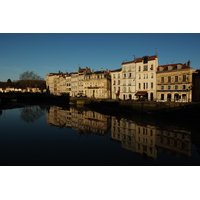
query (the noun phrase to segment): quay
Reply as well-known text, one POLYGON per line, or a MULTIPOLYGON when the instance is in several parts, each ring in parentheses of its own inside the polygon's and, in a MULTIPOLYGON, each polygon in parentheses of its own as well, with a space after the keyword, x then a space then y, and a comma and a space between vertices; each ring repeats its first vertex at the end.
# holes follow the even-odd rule
POLYGON ((200 112, 200 102, 166 102, 144 101, 119 101, 108 99, 99 99, 79 98, 70 98, 69 103, 69 104, 74 105, 81 106, 85 106, 98 111, 111 112, 130 113, 134 114, 135 113, 153 115, 164 115, 174 117, 180 115, 181 113, 181 115, 189 117, 190 116, 194 117, 199 110, 200 112))

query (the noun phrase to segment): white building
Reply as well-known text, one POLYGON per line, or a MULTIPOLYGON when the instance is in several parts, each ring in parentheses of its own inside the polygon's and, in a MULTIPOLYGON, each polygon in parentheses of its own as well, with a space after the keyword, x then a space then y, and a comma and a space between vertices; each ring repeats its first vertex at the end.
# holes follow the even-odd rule
POLYGON ((120 69, 122 68, 110 71, 111 79, 111 98, 114 99, 118 99, 120 98, 121 100, 122 96, 120 92, 121 90, 121 85, 122 69, 120 69))
POLYGON ((158 66, 158 55, 153 55, 155 56, 145 56, 141 58, 135 58, 136 70, 136 94, 137 98, 144 98, 150 101, 152 101, 156 100, 156 73, 158 66))
POLYGON ((123 62, 122 65, 122 78, 121 85, 122 87, 121 96, 123 100, 128 100, 126 99, 132 100, 136 99, 135 95, 136 89, 136 65, 135 61, 132 61, 128 62, 123 62))
POLYGON ((73 97, 77 96, 78 92, 78 72, 72 72, 71 74, 70 72, 71 78, 71 96, 73 97))

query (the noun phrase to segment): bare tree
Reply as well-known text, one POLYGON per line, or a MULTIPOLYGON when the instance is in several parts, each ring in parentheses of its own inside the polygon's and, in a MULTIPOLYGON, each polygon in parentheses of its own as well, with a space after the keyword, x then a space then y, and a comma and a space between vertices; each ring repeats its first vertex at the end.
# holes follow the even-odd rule
POLYGON ((21 74, 20 74, 19 78, 20 82, 19 80, 20 83, 19 83, 22 88, 31 87, 39 87, 37 86, 41 85, 41 81, 44 82, 45 82, 43 78, 42 78, 38 75, 32 71, 27 71, 25 72, 21 74))
POLYGON ((38 75, 32 71, 27 71, 25 72, 21 74, 20 73, 19 79, 22 80, 45 80, 38 75))

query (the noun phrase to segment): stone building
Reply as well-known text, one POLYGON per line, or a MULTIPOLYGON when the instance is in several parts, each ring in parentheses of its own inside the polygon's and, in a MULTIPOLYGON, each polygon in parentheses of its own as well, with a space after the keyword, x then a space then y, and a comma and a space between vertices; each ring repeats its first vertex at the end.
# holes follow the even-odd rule
POLYGON ((111 98, 114 99, 122 99, 121 88, 121 81, 122 73, 122 69, 120 69, 122 68, 110 71, 111 79, 111 98))
POLYGON ((111 98, 111 77, 109 73, 109 71, 102 70, 100 71, 93 71, 89 73, 86 73, 84 79, 84 91, 86 96, 90 98, 94 98, 107 99, 111 98))
POLYGON ((145 56, 141 58, 135 58, 136 76, 136 93, 135 95, 139 98, 143 98, 152 101, 156 99, 156 73, 158 65, 158 55, 153 55, 155 56, 145 56))
POLYGON ((157 101, 166 102, 166 101, 181 102, 191 102, 192 100, 192 75, 195 70, 190 67, 190 62, 189 60, 187 64, 178 63, 176 64, 162 65, 158 66, 158 70, 156 74, 157 78, 157 101))
POLYGON ((70 75, 67 73, 63 73, 59 71, 58 73, 51 73, 46 75, 46 87, 48 91, 52 94, 56 95, 60 95, 61 93, 65 93, 67 92, 66 87, 66 77, 70 75))

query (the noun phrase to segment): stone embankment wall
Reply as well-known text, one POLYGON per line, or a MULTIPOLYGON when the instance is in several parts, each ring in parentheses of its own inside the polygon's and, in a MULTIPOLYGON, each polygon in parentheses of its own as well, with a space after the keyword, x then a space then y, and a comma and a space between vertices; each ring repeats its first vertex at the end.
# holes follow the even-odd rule
POLYGON ((98 110, 102 110, 122 112, 138 113, 159 114, 167 114, 173 112, 174 112, 178 113, 179 111, 183 112, 183 111, 192 113, 198 110, 200 110, 200 103, 193 103, 173 102, 156 102, 144 101, 140 102, 134 101, 120 101, 108 100, 88 99, 70 99, 70 104, 78 105, 82 105, 93 108, 93 109, 98 110))

